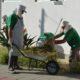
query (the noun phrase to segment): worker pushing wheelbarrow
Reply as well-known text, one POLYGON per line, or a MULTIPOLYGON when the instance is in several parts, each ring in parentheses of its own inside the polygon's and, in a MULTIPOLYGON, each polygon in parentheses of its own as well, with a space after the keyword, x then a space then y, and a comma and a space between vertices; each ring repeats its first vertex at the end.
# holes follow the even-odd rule
POLYGON ((80 37, 76 30, 70 25, 68 21, 63 21, 63 26, 61 28, 61 33, 55 36, 54 39, 55 37, 54 43, 57 44, 61 44, 67 42, 71 48, 71 53, 69 59, 70 68, 72 68, 69 70, 72 70, 73 67, 73 70, 77 71, 75 72, 80 71, 80 37), (61 40, 55 40, 58 38, 64 35, 64 38, 61 40), (75 68, 76 66, 77 68, 78 69, 75 68))

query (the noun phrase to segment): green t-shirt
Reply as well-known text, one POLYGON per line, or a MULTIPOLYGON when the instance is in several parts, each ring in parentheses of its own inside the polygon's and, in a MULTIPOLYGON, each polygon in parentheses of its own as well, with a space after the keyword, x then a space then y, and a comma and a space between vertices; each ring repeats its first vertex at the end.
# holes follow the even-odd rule
POLYGON ((80 37, 77 32, 74 28, 71 28, 70 30, 63 34, 65 34, 65 37, 64 37, 68 43, 71 47, 73 49, 80 47, 80 37))
POLYGON ((13 29, 18 20, 18 16, 14 13, 13 14, 7 17, 6 24, 7 29, 12 28, 13 29))

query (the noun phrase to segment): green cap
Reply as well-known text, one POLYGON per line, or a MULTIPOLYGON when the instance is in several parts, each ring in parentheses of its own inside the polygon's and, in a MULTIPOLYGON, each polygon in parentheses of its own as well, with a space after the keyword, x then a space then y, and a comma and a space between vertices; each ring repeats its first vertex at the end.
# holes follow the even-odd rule
POLYGON ((54 37, 53 33, 49 32, 47 33, 45 33, 38 38, 41 40, 45 40, 43 41, 48 40, 49 40, 53 38, 54 37))

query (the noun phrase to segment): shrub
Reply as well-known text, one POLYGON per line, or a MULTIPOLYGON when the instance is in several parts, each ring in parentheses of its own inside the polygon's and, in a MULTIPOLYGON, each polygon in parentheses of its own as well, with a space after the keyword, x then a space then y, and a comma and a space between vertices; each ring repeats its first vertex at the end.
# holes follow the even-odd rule
POLYGON ((8 52, 6 48, 1 46, 0 47, 0 63, 3 64, 7 64, 8 62, 8 52))
POLYGON ((6 54, 2 54, 0 57, 0 63, 3 64, 8 64, 8 54, 4 53, 6 54))

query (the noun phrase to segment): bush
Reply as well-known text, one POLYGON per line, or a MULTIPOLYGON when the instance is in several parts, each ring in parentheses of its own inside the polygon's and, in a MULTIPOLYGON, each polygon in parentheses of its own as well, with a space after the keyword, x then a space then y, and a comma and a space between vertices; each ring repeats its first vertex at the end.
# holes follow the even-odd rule
POLYGON ((8 62, 8 52, 6 48, 1 46, 0 47, 0 64, 7 64, 8 62))
POLYGON ((8 64, 8 54, 4 53, 6 54, 2 54, 0 57, 0 63, 3 64, 8 64))

